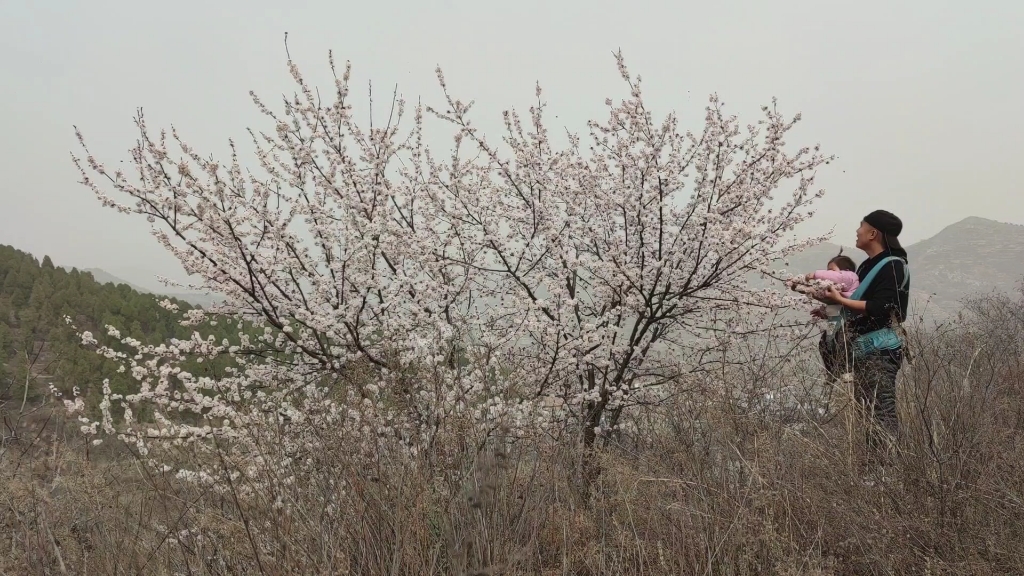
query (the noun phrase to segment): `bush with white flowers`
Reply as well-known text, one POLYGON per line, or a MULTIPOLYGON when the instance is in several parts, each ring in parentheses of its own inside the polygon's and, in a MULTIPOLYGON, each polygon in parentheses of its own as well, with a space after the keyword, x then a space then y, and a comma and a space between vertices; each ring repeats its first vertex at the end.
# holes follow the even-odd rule
MULTIPOLYGON (((566 422, 575 423, 585 445, 593 445, 599 428, 614 428, 624 410, 694 369, 729 338, 763 329, 773 312, 792 303, 792 296, 750 285, 750 278, 817 239, 794 241, 793 228, 812 215, 815 171, 830 160, 817 147, 789 149, 785 136, 798 121, 766 106, 759 122, 744 127, 711 96, 700 131, 681 131, 675 113, 657 120, 644 102, 639 77, 629 74, 620 55, 616 61, 629 96, 617 103, 607 99, 608 115, 557 146, 549 136, 540 88, 527 115, 506 111, 500 139, 488 138, 470 121, 470 105, 453 97, 439 69, 443 106, 408 108, 397 99, 387 125, 365 127, 355 121, 350 100, 350 65, 337 75, 332 101, 323 100, 289 61, 298 92, 277 111, 252 96, 274 130, 250 133, 257 152, 253 169, 246 168, 233 142, 231 158, 219 162, 190 147, 175 130, 153 133, 140 112, 132 173, 110 170, 88 152, 74 158, 84 182, 106 206, 149 219, 155 236, 206 289, 226 297, 213 311, 191 311, 184 321, 198 330, 191 340, 147 344, 116 334, 128 353, 101 346, 99 352, 122 363, 140 385, 136 394, 105 395, 100 426, 83 416, 83 429, 119 435, 146 455, 154 445, 216 446, 241 458, 261 459, 260 438, 272 432, 287 440, 288 465, 316 455, 319 430, 345 430, 355 454, 390 441, 415 453, 455 418, 531 431, 566 422), (437 152, 423 143, 425 119, 431 115, 452 128, 452 149, 437 152), (237 341, 214 342, 198 332, 213 316, 239 324, 237 341), (180 364, 195 359, 231 358, 231 366, 214 377, 189 375, 180 364), (149 422, 132 419, 143 405, 154 415, 149 422)), ((216 482, 216 473, 190 476, 216 482)), ((82 342, 97 345, 87 332, 82 342)))

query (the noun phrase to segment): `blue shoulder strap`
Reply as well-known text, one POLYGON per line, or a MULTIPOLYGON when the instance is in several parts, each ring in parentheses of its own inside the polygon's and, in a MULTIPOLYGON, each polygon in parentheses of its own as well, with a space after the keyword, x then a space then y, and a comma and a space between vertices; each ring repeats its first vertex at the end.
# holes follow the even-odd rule
POLYGON ((850 298, 854 300, 860 300, 863 295, 875 277, 885 264, 891 261, 898 261, 902 263, 904 267, 904 278, 899 288, 904 289, 909 279, 909 274, 908 263, 901 258, 894 256, 888 256, 882 260, 872 268, 858 287, 853 293, 850 298))

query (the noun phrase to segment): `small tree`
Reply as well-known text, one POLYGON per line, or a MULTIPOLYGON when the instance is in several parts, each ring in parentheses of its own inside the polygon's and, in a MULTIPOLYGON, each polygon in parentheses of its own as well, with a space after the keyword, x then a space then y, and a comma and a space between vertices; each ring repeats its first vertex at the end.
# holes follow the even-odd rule
MULTIPOLYGON (((85 160, 73 157, 85 183, 105 205, 149 218, 156 238, 208 289, 227 298, 215 312, 263 331, 240 330, 237 343, 194 340, 137 348, 138 356, 100 350, 122 360, 141 383, 141 393, 105 401, 154 405, 161 428, 144 430, 129 419, 122 431, 143 447, 155 438, 206 438, 229 434, 243 450, 240 430, 300 422, 348 422, 356 430, 385 430, 412 447, 429 443, 445 418, 458 413, 529 429, 537 425, 536 398, 560 396, 586 447, 594 445, 601 426, 615 426, 625 407, 695 368, 731 334, 757 331, 788 297, 749 285, 750 276, 766 272, 770 263, 813 242, 787 241, 822 191, 811 190, 816 169, 829 160, 815 147, 786 152, 785 136, 801 117, 786 119, 772 106, 763 108, 764 118, 744 130, 712 95, 700 133, 681 132, 674 113, 657 122, 643 101, 640 78, 631 76, 617 54, 618 69, 631 94, 617 105, 609 99, 607 120, 590 122, 586 138, 571 133, 565 146, 553 144, 546 127, 540 89, 527 117, 506 111, 501 145, 489 140, 469 121, 470 106, 452 96, 439 69, 444 108, 415 107, 411 128, 402 130, 406 103, 394 98, 387 125, 360 127, 350 106, 350 65, 335 80, 335 101, 325 104, 288 60, 298 91, 277 113, 253 94, 257 108, 275 124, 273 133, 250 132, 263 175, 245 171, 234 143, 227 164, 203 157, 176 133, 152 135, 140 111, 136 121, 141 136, 132 152, 136 176, 110 171, 87 152, 85 160), (218 378, 196 378, 175 368, 185 357, 229 355, 237 359, 236 369, 218 378), (454 146, 442 158, 423 143, 424 117, 431 114, 454 128, 454 146), (188 424, 165 415, 170 411, 196 411, 204 422, 188 424), (347 378, 360 361, 372 369, 373 378, 347 378), (773 206, 776 191, 789 181, 793 187, 785 201, 773 206)), ((189 322, 201 323, 205 314, 193 310, 189 322)), ((108 413, 104 427, 116 430, 108 413)))

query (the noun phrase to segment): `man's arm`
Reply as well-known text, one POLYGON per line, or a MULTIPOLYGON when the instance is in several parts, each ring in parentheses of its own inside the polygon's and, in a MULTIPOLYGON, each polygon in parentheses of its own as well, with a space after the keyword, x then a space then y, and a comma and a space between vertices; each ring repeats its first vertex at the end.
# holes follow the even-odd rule
POLYGON ((879 271, 872 281, 870 292, 871 298, 867 300, 854 300, 840 296, 833 298, 834 302, 854 312, 866 314, 871 319, 881 323, 885 323, 893 309, 899 311, 899 287, 903 282, 905 271, 902 263, 890 262, 885 269, 879 271))
POLYGON ((864 313, 866 308, 867 302, 862 300, 854 300, 841 296, 834 298, 834 302, 841 305, 854 312, 860 313, 864 313))

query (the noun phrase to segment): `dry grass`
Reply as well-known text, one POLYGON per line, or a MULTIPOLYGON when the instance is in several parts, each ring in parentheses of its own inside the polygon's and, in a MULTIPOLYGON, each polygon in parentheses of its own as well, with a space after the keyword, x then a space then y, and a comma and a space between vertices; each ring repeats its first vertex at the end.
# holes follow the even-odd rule
POLYGON ((754 376, 738 369, 707 377, 703 391, 638 414, 631 432, 600 453, 603 472, 588 501, 580 501, 573 479, 579 456, 567 443, 497 437, 478 445, 471 431, 459 430, 437 451, 414 460, 380 457, 374 466, 352 465, 342 437, 326 441, 315 470, 245 502, 152 473, 127 453, 85 456, 75 440, 62 438, 56 423, 30 451, 9 450, 0 472, 0 574, 608 574, 1019 574, 1024 572, 1024 331, 1019 301, 990 298, 973 304, 972 313, 949 327, 913 330, 914 364, 905 367, 900 387, 902 434, 896 451, 883 460, 869 458, 863 443, 864 428, 843 389, 837 389, 828 414, 780 416, 742 401, 768 387, 794 389, 800 374, 779 370, 754 376))

